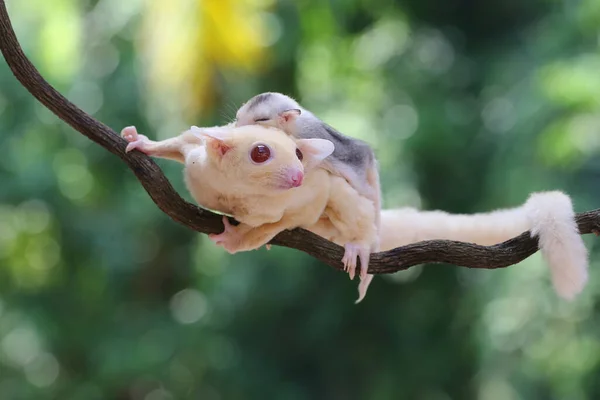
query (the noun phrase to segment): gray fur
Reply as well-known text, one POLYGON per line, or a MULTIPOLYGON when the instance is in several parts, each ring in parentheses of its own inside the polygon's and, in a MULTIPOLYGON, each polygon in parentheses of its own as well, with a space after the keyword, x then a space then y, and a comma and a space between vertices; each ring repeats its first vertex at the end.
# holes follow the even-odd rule
POLYGON ((270 99, 272 95, 271 93, 265 93, 252 97, 247 103, 248 107, 248 111, 253 109, 260 104, 270 99))

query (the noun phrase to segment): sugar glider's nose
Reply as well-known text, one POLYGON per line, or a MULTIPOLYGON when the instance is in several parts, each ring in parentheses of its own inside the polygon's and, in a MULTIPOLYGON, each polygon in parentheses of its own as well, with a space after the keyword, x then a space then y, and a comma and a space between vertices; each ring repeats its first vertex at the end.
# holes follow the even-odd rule
POLYGON ((302 184, 304 176, 303 172, 300 170, 291 170, 289 176, 292 187, 298 187, 302 184))

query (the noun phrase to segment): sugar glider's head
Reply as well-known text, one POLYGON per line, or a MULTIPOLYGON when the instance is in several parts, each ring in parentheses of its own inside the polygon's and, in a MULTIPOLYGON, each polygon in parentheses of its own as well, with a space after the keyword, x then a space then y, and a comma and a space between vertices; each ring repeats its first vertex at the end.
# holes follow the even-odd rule
POLYGON ((267 92, 255 96, 246 102, 236 113, 236 125, 237 127, 255 124, 274 127, 287 131, 289 127, 303 111, 301 106, 293 99, 283 94, 274 92, 267 92))
POLYGON ((334 149, 333 143, 323 139, 303 139, 295 141, 279 129, 255 125, 238 127, 227 126, 212 128, 204 128, 192 127, 191 131, 204 139, 208 159, 230 180, 230 184, 261 190, 285 190, 301 186, 304 178, 304 174, 332 153, 334 149))

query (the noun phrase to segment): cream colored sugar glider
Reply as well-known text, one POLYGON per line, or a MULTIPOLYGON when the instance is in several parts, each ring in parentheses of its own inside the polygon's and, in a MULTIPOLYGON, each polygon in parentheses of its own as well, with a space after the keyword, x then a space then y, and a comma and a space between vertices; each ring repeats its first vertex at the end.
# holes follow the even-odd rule
POLYGON ((539 239, 539 244, 542 256, 549 268, 554 288, 558 295, 566 299, 572 299, 583 290, 588 279, 588 254, 583 240, 579 233, 571 200, 566 194, 556 191, 532 193, 524 205, 518 207, 468 215, 451 214, 441 211, 421 211, 410 208, 383 210, 381 217, 380 244, 382 252, 408 244, 426 240, 441 239, 475 243, 481 245, 494 245, 515 237, 528 230, 539 239))
MULTIPOLYGON (((284 131, 291 136, 298 139, 317 138, 329 140, 334 144, 334 150, 332 154, 323 160, 321 166, 333 174, 344 178, 360 194, 373 202, 377 211, 375 223, 378 229, 380 225, 381 193, 379 175, 377 162, 372 148, 364 141, 344 135, 318 118, 312 113, 304 108, 292 98, 283 94, 274 92, 267 92, 255 96, 242 105, 236 114, 235 126, 243 126, 255 124, 276 127, 284 131)), ((372 250, 377 251, 377 242, 372 250)))
POLYGON ((184 164, 185 183, 193 198, 202 207, 234 216, 241 224, 233 227, 224 216, 224 233, 208 235, 211 239, 231 253, 256 249, 266 244, 281 231, 301 227, 322 235, 346 249, 342 262, 352 278, 359 258, 361 262, 361 282, 359 286, 359 302, 365 296, 369 280, 365 279, 371 249, 378 238, 375 222, 376 212, 373 202, 360 195, 344 179, 318 167, 322 161, 334 151, 334 145, 328 140, 315 138, 295 140, 279 129, 257 125, 236 127, 229 125, 224 127, 202 128, 194 127, 178 136, 161 141, 153 141, 138 133, 135 127, 124 128, 120 134, 129 142, 126 151, 139 150, 151 156, 171 159, 184 164))
MULTIPOLYGON (((277 129, 252 125, 239 127, 229 126, 213 128, 193 128, 176 137, 158 142, 151 141, 131 127, 123 129, 122 134, 129 143, 127 151, 137 149, 151 156, 172 159, 184 164, 186 183, 195 200, 203 207, 234 216, 241 224, 233 228, 224 217, 225 231, 210 238, 230 252, 255 249, 267 243, 281 230, 302 227, 345 247, 344 262, 353 278, 357 257, 361 257, 361 278, 358 302, 364 298, 373 275, 366 275, 369 257, 368 245, 376 240, 375 209, 373 202, 362 196, 344 179, 321 168, 319 163, 333 151, 331 142, 323 139, 293 139, 277 129)), ((586 248, 578 231, 570 198, 561 192, 533 193, 525 204, 519 207, 469 215, 450 214, 442 211, 421 211, 410 208, 382 210, 379 236, 380 250, 384 251, 423 240, 443 239, 491 245, 505 241, 528 230, 538 237, 542 255, 549 267, 555 289, 562 298, 571 299, 583 290, 588 279, 588 261, 586 248)))

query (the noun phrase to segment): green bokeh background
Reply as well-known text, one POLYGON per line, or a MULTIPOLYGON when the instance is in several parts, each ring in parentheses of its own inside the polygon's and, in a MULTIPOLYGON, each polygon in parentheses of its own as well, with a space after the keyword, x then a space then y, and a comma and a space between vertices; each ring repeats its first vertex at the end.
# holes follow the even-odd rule
MULTIPOLYGON (((568 304, 555 296, 539 253, 507 270, 470 270, 447 265, 418 266, 402 273, 376 277, 365 301, 355 307, 356 282, 300 252, 282 248, 229 255, 202 236, 179 225, 160 212, 122 162, 57 119, 20 86, 4 63, 0 63, 0 260, 0 399, 125 400, 208 399, 212 400, 263 399, 575 400, 600 398, 600 314, 598 310, 598 247, 593 237, 585 237, 591 256, 591 282, 578 300, 568 304)), ((72 101, 116 130, 132 124, 155 139, 174 136, 191 124, 208 125, 228 122, 233 110, 251 96, 266 90, 291 94, 332 126, 372 144, 380 161, 385 208, 407 205, 458 212, 475 212, 520 205, 531 191, 562 189, 572 196, 577 211, 600 207, 600 0, 469 1, 347 0, 299 1, 217 0, 165 2, 101 0, 8 0, 9 11, 22 47, 44 76, 72 101), (226 15, 236 13, 265 31, 255 54, 243 53, 249 46, 226 15), (165 26, 182 27, 192 3, 198 15, 211 14, 203 23, 190 23, 157 47, 165 26), (195 46, 168 54, 193 34, 195 46), (209 45, 216 36, 231 37, 228 45, 209 45), (185 84, 169 84, 177 77, 185 84), (258 60, 261 68, 247 67, 258 60)), ((179 165, 162 160, 158 162, 181 194, 187 199, 179 165)))

